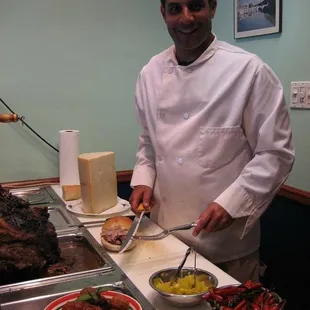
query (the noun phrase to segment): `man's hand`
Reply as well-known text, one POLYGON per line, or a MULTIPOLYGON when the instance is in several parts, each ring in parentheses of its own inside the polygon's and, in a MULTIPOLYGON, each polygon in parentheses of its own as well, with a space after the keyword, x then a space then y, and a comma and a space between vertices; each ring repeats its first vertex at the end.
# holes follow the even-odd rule
POLYGON ((135 186, 130 198, 129 201, 131 205, 131 210, 136 214, 142 212, 138 210, 139 203, 143 203, 143 205, 145 209, 149 209, 151 206, 151 201, 153 192, 152 188, 149 187, 144 185, 137 185, 139 186, 135 186))
POLYGON ((198 220, 197 225, 193 232, 193 236, 197 236, 203 229, 208 233, 217 231, 222 230, 228 227, 232 224, 234 220, 230 215, 223 207, 218 204, 214 202, 212 202, 200 216, 198 220))

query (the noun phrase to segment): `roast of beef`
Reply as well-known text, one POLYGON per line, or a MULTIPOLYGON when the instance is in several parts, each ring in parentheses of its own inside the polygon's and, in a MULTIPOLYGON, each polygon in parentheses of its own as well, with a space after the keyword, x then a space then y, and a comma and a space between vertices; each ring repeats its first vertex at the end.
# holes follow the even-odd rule
POLYGON ((0 184, 0 281, 0 285, 29 280, 44 276, 51 273, 55 269, 64 273, 66 268, 62 264, 61 253, 58 245, 58 241, 54 225, 49 220, 49 215, 47 207, 33 207, 27 202, 18 197, 13 196, 8 190, 5 190, 0 184))

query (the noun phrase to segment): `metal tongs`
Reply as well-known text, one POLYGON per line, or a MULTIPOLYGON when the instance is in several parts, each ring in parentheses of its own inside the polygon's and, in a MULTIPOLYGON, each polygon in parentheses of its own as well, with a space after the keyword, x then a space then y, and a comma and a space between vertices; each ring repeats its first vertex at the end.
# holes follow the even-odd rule
POLYGON ((193 287, 196 287, 196 276, 197 272, 196 263, 196 249, 191 247, 189 247, 186 252, 184 257, 177 269, 175 273, 172 277, 170 281, 170 285, 171 285, 179 278, 182 268, 183 268, 188 257, 191 253, 194 253, 194 273, 193 271, 194 278, 194 282, 193 287))
POLYGON ((159 234, 147 236, 136 236, 136 235, 132 237, 134 240, 151 240, 149 241, 156 240, 160 240, 165 238, 170 235, 173 231, 183 230, 187 230, 197 226, 197 223, 195 222, 192 223, 174 227, 169 229, 165 229, 161 232, 159 234))

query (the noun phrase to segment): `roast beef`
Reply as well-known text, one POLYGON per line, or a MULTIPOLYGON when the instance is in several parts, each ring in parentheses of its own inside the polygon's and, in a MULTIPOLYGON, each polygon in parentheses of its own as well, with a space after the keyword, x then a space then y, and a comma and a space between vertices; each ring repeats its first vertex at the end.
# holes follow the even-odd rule
POLYGON ((51 268, 55 265, 59 270, 59 265, 62 261, 58 244, 57 236, 54 225, 49 220, 49 215, 47 207, 32 207, 29 203, 18 197, 13 196, 8 190, 5 190, 0 184, 0 281, 0 285, 32 279, 42 276, 47 273, 49 268, 51 268))
POLYGON ((112 244, 119 245, 121 245, 123 240, 124 240, 128 232, 128 230, 120 226, 113 226, 115 227, 110 227, 107 229, 103 229, 102 233, 102 237, 108 242, 112 244))

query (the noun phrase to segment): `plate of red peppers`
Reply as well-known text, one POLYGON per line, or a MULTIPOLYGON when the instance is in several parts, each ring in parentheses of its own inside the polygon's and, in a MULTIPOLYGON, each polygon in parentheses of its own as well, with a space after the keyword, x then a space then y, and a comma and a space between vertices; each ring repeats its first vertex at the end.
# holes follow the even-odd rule
POLYGON ((249 280, 243 284, 226 286, 214 288, 210 288, 208 293, 203 296, 203 298, 209 305, 212 310, 280 310, 284 309, 287 300, 283 300, 278 294, 273 291, 263 287, 261 283, 256 283, 249 280))

